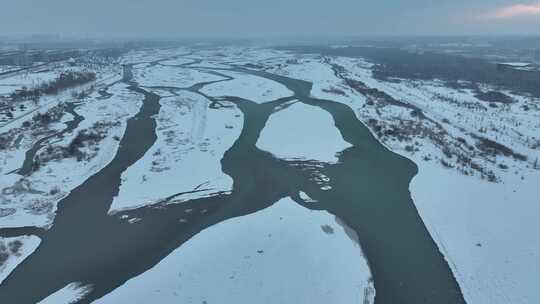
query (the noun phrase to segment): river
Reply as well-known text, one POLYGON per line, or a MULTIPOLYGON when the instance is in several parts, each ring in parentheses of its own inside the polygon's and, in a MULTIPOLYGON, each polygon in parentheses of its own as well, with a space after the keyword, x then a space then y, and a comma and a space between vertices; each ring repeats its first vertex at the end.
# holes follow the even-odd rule
MULTIPOLYGON (((428 232, 411 199, 408 187, 417 170, 414 163, 388 150, 377 141, 349 107, 339 103, 310 97, 311 83, 267 73, 234 67, 230 70, 251 74, 281 83, 294 92, 294 96, 262 104, 235 97, 227 97, 244 113, 244 127, 240 136, 221 161, 224 172, 233 178, 234 184, 232 193, 175 204, 147 206, 111 215, 107 214, 114 196, 118 193, 121 173, 144 155, 156 140, 154 115, 159 112, 159 96, 133 84, 131 89, 146 96, 138 115, 128 121, 127 129, 114 160, 103 169, 74 190, 60 202, 52 228, 41 235, 42 241, 38 249, 12 272, 0 287, 0 299, 7 299, 6 303, 28 304, 37 302, 72 282, 92 285, 93 289, 80 303, 90 303, 119 287, 128 280, 145 272, 202 230, 228 219, 247 215, 263 209, 288 196, 303 204, 298 198, 299 191, 303 191, 319 202, 304 206, 312 209, 325 210, 338 217, 356 232, 373 274, 377 304, 420 303, 455 304, 464 303, 461 292, 445 260, 428 232), (310 162, 282 160, 256 148, 256 142, 269 117, 277 106, 294 99, 330 112, 343 138, 353 146, 341 153, 337 164, 322 164, 320 171, 330 178, 331 191, 322 191, 310 174, 310 162), (122 220, 123 216, 142 219, 132 224, 122 220)), ((209 82, 183 89, 198 92, 209 82)), ((223 100, 205 96, 214 103, 223 100)))

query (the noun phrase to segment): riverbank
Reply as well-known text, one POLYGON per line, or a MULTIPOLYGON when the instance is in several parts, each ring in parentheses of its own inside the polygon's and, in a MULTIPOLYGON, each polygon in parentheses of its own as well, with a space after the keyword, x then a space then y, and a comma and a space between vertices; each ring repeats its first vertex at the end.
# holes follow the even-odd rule
POLYGON ((539 227, 533 214, 538 212, 533 186, 540 183, 539 173, 534 168, 534 161, 539 153, 534 148, 535 141, 539 140, 534 130, 539 130, 535 100, 510 94, 518 103, 497 108, 491 108, 467 92, 441 87, 441 83, 415 83, 405 80, 385 82, 371 78, 370 64, 361 59, 325 57, 284 53, 280 60, 275 57, 258 63, 269 68, 274 72, 314 82, 313 96, 339 101, 353 108, 359 120, 366 124, 379 141, 393 151, 414 161, 419 166, 419 172, 411 182, 410 191, 420 215, 448 261, 468 303, 529 303, 540 300, 531 291, 534 287, 519 282, 536 282, 540 277, 531 268, 537 267, 540 243, 536 241, 535 232, 539 227), (491 156, 459 151, 459 147, 474 146, 475 132, 486 129, 482 136, 492 138, 529 158, 527 162, 504 155, 491 156), (462 153, 468 154, 472 161, 480 164, 474 169, 456 162, 462 153), (437 137, 429 135, 430 130, 437 130, 442 127, 441 141, 433 142, 437 137), (413 134, 399 134, 405 127, 420 130, 413 134), (490 182, 483 172, 492 171, 497 182, 490 182), (412 115, 415 109, 427 117, 424 121, 412 115), (336 75, 336 64, 343 68, 337 71, 345 76, 349 83, 336 75), (380 91, 394 99, 389 100, 380 91))

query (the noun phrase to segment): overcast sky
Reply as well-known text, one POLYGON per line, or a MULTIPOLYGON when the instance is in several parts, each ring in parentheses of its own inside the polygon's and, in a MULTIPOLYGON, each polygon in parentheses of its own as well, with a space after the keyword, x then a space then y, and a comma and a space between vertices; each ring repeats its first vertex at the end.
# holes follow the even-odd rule
POLYGON ((413 35, 446 34, 540 34, 540 1, 483 0, 253 0, 2 0, 0 11, 0 35, 12 35, 42 33, 70 35, 145 37, 263 37, 337 35, 413 35))

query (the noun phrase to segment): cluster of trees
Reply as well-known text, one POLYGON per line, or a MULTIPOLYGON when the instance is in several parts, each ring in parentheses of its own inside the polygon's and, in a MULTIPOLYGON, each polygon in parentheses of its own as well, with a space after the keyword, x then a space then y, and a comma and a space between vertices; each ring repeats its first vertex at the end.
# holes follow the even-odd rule
POLYGON ((83 56, 78 58, 78 65, 88 69, 97 70, 101 70, 110 66, 118 63, 119 57, 126 53, 128 49, 120 48, 113 48, 109 49, 97 50, 89 52, 83 56))
POLYGON ((4 242, 0 243, 0 266, 3 266, 8 259, 10 255, 10 253, 16 255, 20 254, 20 249, 22 248, 23 244, 20 240, 16 240, 7 244, 7 246, 3 243, 4 242))
POLYGON ((87 83, 96 79, 96 74, 92 72, 69 71, 60 74, 55 80, 49 82, 45 82, 33 88, 22 87, 22 89, 12 93, 10 96, 13 100, 26 100, 30 99, 34 100, 38 100, 40 96, 44 95, 48 95, 57 94, 60 90, 71 87, 87 83))
POLYGON ((103 139, 104 135, 96 131, 87 130, 83 130, 78 132, 76 136, 66 147, 60 146, 54 147, 50 145, 41 153, 34 158, 32 164, 32 172, 37 172, 44 164, 53 159, 74 158, 78 161, 84 160, 88 155, 82 150, 87 144, 96 143, 103 139))
POLYGON ((86 142, 93 142, 95 143, 100 141, 105 136, 95 131, 80 131, 77 135, 64 150, 64 157, 75 157, 78 161, 82 161, 86 155, 80 149, 84 147, 86 142))
MULTIPOLYGON (((60 105, 55 107, 48 110, 47 112, 43 113, 38 113, 33 116, 32 119, 33 122, 44 126, 48 125, 51 123, 60 121, 60 120, 64 114, 65 107, 64 103, 60 105)), ((23 122, 23 127, 28 127, 32 124, 28 121, 23 122)))
POLYGON ((478 91, 474 96, 483 101, 489 102, 500 103, 509 104, 515 102, 515 100, 509 96, 503 93, 495 91, 490 91, 486 92, 478 91))
POLYGON ((320 47, 303 47, 289 47, 284 49, 305 53, 318 53, 323 55, 362 58, 368 59, 376 64, 373 70, 373 76, 383 80, 391 78, 418 79, 423 80, 441 79, 453 84, 459 84, 457 80, 463 80, 469 83, 484 83, 505 88, 522 93, 528 93, 536 97, 540 97, 540 72, 514 70, 516 71, 502 72, 498 71, 496 64, 483 59, 449 54, 430 52, 413 52, 397 48, 363 47, 346 47, 342 48, 320 47))
MULTIPOLYGON (((464 80, 472 84, 471 88, 474 88, 476 83, 484 83, 499 87, 505 88, 522 93, 527 93, 540 98, 540 72, 528 71, 519 71, 503 72, 497 71, 495 64, 478 58, 470 58, 453 55, 433 53, 411 53, 401 50, 391 50, 380 50, 376 53, 369 51, 360 51, 361 54, 367 53, 371 59, 379 63, 373 70, 374 77, 385 79, 392 77, 411 79, 420 79, 425 80, 440 79, 445 80, 450 83, 457 83, 458 80, 464 80)), ((485 96, 488 97, 503 97, 501 96, 485 96)), ((503 100, 506 103, 512 101, 503 100)))
MULTIPOLYGON (((96 122, 91 128, 78 131, 75 137, 71 140, 67 146, 56 146, 50 145, 43 151, 33 159, 32 168, 32 172, 38 171, 43 165, 52 160, 58 160, 68 158, 75 158, 77 161, 81 161, 89 159, 93 157, 92 153, 98 151, 99 149, 98 143, 107 136, 107 130, 114 126, 119 126, 121 123, 118 121, 114 122, 96 122)), ((117 136, 115 140, 120 140, 117 136)))
POLYGON ((517 160, 522 161, 527 161, 527 156, 521 154, 514 151, 510 148, 497 142, 491 140, 483 137, 479 137, 476 146, 478 149, 485 153, 490 154, 493 156, 499 155, 503 155, 507 157, 512 157, 517 160))
POLYGON ((0 150, 2 150, 8 148, 12 140, 12 137, 5 135, 0 135, 0 150))

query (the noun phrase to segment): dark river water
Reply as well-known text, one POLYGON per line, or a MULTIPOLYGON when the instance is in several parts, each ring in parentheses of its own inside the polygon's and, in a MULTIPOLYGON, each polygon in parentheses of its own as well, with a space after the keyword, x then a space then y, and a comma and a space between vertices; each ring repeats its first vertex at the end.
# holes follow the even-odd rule
MULTIPOLYGON (((460 290, 446 262, 425 227, 410 197, 409 184, 417 169, 414 163, 388 150, 377 141, 349 107, 333 101, 310 98, 311 83, 265 73, 235 68, 239 72, 249 73, 281 83, 294 92, 295 96, 260 104, 236 97, 214 98, 206 96, 217 109, 224 99, 236 104, 244 115, 244 127, 239 138, 226 153, 221 161, 224 172, 233 178, 234 184, 232 193, 175 204, 147 206, 111 215, 107 213, 120 185, 120 175, 130 166, 143 156, 156 140, 154 115, 159 112, 159 96, 133 84, 131 89, 145 95, 144 103, 138 114, 128 121, 127 129, 114 160, 102 170, 73 191, 59 203, 57 214, 52 228, 41 235, 42 241, 38 249, 13 271, 0 287, 0 303, 28 304, 37 302, 74 281, 93 286, 92 293, 77 303, 89 303, 111 292, 128 280, 145 272, 202 230, 228 219, 247 215, 263 209, 288 196, 308 208, 327 211, 337 216, 356 232, 373 274, 377 304, 416 304, 423 303, 452 304, 465 303, 460 290), (295 99, 321 108, 331 114, 344 139, 353 146, 341 153, 338 164, 324 164, 319 170, 331 179, 332 190, 323 192, 313 179, 313 163, 306 161, 291 161, 281 160, 256 148, 256 142, 270 115, 284 103, 295 99), (319 203, 306 205, 298 197, 299 191, 304 191, 319 203), (142 219, 132 224, 128 223, 122 216, 142 219)), ((205 84, 201 84, 186 89, 197 93, 205 84)), ((172 91, 182 88, 168 88, 172 91)))

